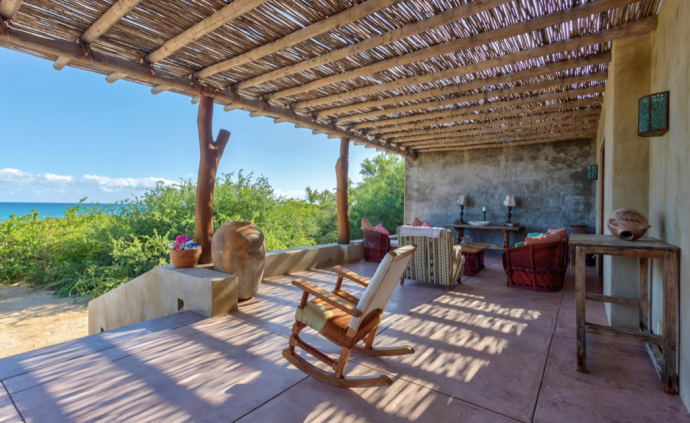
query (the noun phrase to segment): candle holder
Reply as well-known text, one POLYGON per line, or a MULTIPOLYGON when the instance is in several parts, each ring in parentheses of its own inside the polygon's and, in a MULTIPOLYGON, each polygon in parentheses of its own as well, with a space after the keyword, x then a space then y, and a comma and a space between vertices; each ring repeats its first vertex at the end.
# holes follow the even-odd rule
POLYGON ((486 211, 483 211, 483 221, 486 221, 486 211))

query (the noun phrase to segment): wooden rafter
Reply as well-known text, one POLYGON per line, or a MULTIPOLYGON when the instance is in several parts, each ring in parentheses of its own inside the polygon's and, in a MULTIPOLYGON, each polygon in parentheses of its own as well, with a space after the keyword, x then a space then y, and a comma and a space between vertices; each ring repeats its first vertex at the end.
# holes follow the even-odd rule
POLYGON ((506 3, 510 0, 477 0, 448 10, 432 17, 406 25, 386 33, 375 35, 358 43, 341 48, 289 66, 283 67, 239 83, 237 89, 243 90, 266 82, 275 79, 287 76, 353 56, 374 48, 390 44, 396 41, 410 37, 436 27, 463 19, 506 3))
POLYGON ((448 134, 444 136, 436 137, 429 137, 425 139, 417 140, 405 144, 408 148, 417 149, 449 142, 466 143, 470 144, 479 141, 499 139, 509 139, 513 137, 519 138, 536 134, 547 134, 555 132, 575 130, 598 126, 599 119, 595 117, 591 119, 580 119, 573 122, 541 122, 520 127, 514 128, 500 128, 493 130, 481 132, 475 135, 457 134, 448 134))
MULTIPOLYGON (((416 154, 407 150, 376 139, 370 139, 333 124, 319 122, 308 116, 298 114, 288 108, 272 105, 265 101, 245 97, 234 91, 222 88, 215 96, 216 101, 223 104, 234 104, 247 110, 262 112, 267 116, 284 119, 294 123, 298 123, 314 130, 321 130, 326 133, 340 136, 411 159, 416 159, 416 154)), ((146 65, 130 60, 94 51, 90 63, 82 63, 82 66, 103 72, 119 73, 149 84, 162 85, 168 86, 172 89, 190 96, 195 96, 199 94, 194 81, 187 78, 160 71, 151 76, 146 65)), ((26 48, 48 55, 67 57, 72 60, 79 60, 82 56, 81 46, 71 42, 32 34, 10 28, 9 32, 10 36, 7 42, 12 45, 26 48)))
POLYGON ((12 19, 19 9, 23 2, 23 0, 0 0, 0 18, 7 20, 12 19))
POLYGON ((403 113, 413 111, 422 111, 426 109, 470 102, 481 100, 485 103, 489 103, 489 100, 501 97, 548 89, 557 88, 598 81, 603 81, 607 79, 607 72, 598 72, 596 73, 580 75, 571 77, 546 80, 532 84, 526 84, 504 89, 489 91, 441 100, 435 101, 429 101, 412 105, 372 111, 344 117, 338 120, 342 123, 392 114, 403 113))
POLYGON ((558 11, 537 18, 529 19, 515 24, 484 32, 471 37, 457 39, 392 58, 323 78, 269 95, 267 99, 288 97, 317 89, 329 85, 371 74, 399 66, 462 50, 470 49, 533 31, 585 17, 631 3, 636 0, 598 0, 558 11))
POLYGON ((385 83, 367 86, 310 100, 299 101, 290 107, 299 110, 318 105, 330 104, 349 99, 426 83, 443 80, 486 70, 531 59, 583 48, 591 45, 603 43, 635 35, 647 33, 656 29, 658 21, 657 16, 651 16, 641 20, 621 25, 605 30, 561 41, 508 54, 484 61, 438 72, 418 75, 385 83))
MULTIPOLYGON (((565 116, 562 115, 555 119, 546 119, 542 116, 530 119, 513 119, 513 125, 493 127, 496 123, 492 122, 488 124, 477 124, 469 126, 460 125, 442 129, 429 131, 418 135, 403 135, 388 139, 397 144, 401 145, 405 145, 416 141, 453 136, 457 137, 481 135, 490 131, 501 132, 499 129, 506 131, 523 129, 537 125, 543 126, 550 125, 555 125, 577 121, 589 121, 598 120, 600 113, 587 110, 583 112, 570 113, 565 116)), ((497 121, 498 124, 505 125, 502 121, 497 121)))
POLYGON ((589 139, 596 137, 596 132, 588 132, 590 133, 577 134, 576 138, 572 134, 558 135, 550 137, 543 137, 515 142, 488 143, 479 145, 467 146, 461 146, 441 147, 426 149, 419 152, 423 154, 438 152, 442 152, 459 151, 479 149, 496 148, 504 148, 527 145, 551 143, 561 141, 569 141, 589 139))
POLYGON ((358 5, 333 16, 296 31, 284 37, 224 61, 220 62, 198 71, 193 75, 197 78, 202 79, 207 78, 215 74, 229 70, 277 52, 311 38, 330 31, 339 27, 360 19, 387 7, 401 0, 369 0, 364 3, 358 5))
POLYGON ((371 127, 389 126, 418 121, 468 114, 489 110, 513 107, 521 107, 537 103, 542 103, 547 101, 562 100, 583 96, 587 96, 604 93, 605 87, 604 83, 586 88, 581 88, 517 98, 503 101, 499 100, 478 105, 472 105, 471 106, 412 115, 396 118, 366 122, 355 125, 356 129, 371 127))
POLYGON ((557 111, 555 112, 504 118, 500 116, 495 119, 478 122, 465 122, 443 127, 401 132, 390 134, 386 139, 396 143, 404 142, 417 136, 466 131, 480 129, 489 128, 500 125, 511 125, 523 123, 529 123, 541 120, 556 120, 565 118, 589 116, 599 116, 602 111, 598 108, 587 108, 568 111, 557 111))
POLYGON ((529 78, 543 76, 562 71, 577 68, 583 68, 608 62, 612 59, 610 51, 594 55, 550 63, 544 66, 531 68, 511 73, 502 74, 495 77, 477 80, 459 85, 453 85, 435 89, 423 90, 413 94, 394 96, 387 98, 359 103, 322 110, 316 112, 316 117, 332 116, 352 111, 412 101, 453 94, 487 87, 493 85, 515 83, 529 78))
POLYGON ((214 31, 228 22, 263 4, 269 0, 236 0, 216 12, 210 16, 167 41, 159 48, 146 56, 143 60, 149 63, 155 63, 161 61, 207 34, 214 31))
POLYGON ((415 148, 415 151, 422 151, 443 146, 471 146, 492 143, 507 142, 511 141, 533 139, 560 136, 580 137, 582 133, 596 133, 598 123, 588 124, 584 124, 579 126, 550 132, 542 131, 526 131, 520 134, 509 134, 506 136, 494 136, 478 137, 470 141, 464 139, 458 140, 448 140, 441 143, 435 143, 415 148))
MULTIPOLYGON (((81 35, 79 39, 82 43, 88 46, 106 32, 128 13, 144 0, 118 0, 81 35)), ((69 63, 70 59, 66 57, 59 57, 54 64, 55 70, 61 70, 69 63)))

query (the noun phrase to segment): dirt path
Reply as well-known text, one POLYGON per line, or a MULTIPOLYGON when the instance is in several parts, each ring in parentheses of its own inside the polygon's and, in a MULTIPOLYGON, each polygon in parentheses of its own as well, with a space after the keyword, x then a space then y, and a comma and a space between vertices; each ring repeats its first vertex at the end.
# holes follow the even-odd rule
POLYGON ((0 286, 0 344, 0 358, 32 350, 82 337, 87 335, 87 313, 86 306, 88 299, 60 298, 54 297, 51 291, 41 290, 32 290, 25 286, 0 286))

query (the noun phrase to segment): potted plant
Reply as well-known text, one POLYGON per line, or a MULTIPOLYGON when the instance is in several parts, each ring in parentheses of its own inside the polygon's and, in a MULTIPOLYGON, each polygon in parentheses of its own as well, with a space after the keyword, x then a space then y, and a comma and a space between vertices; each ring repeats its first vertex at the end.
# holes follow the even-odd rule
POLYGON ((193 238, 183 235, 176 236, 176 241, 168 244, 170 251, 170 260, 173 265, 178 268, 190 268, 197 265, 202 251, 200 244, 194 242, 193 238))

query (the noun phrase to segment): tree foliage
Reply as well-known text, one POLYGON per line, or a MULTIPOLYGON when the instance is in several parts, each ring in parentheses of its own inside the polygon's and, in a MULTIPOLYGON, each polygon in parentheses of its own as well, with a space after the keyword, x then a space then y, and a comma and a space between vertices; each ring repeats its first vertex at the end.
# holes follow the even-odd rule
MULTIPOLYGON (((67 207, 64 218, 41 218, 36 210, 31 214, 0 220, 0 283, 28 282, 56 290, 58 295, 99 295, 155 267, 169 263, 167 244, 180 234, 193 235, 196 186, 188 180, 172 186, 160 185, 138 197, 105 207, 95 204, 80 203, 78 207, 67 207)), ((337 220, 335 195, 331 190, 318 191, 306 190, 307 199, 300 200, 277 196, 267 179, 240 171, 236 174, 224 174, 217 179, 214 193, 215 201, 213 213, 214 229, 231 220, 249 220, 261 228, 266 237, 267 250, 271 251, 336 242, 337 234, 337 220)), ((394 156, 379 156, 370 162, 375 163, 372 172, 364 174, 364 182, 350 190, 352 239, 360 238, 360 219, 365 216, 373 222, 382 223, 390 230, 401 224, 404 187, 404 162, 394 156)))

